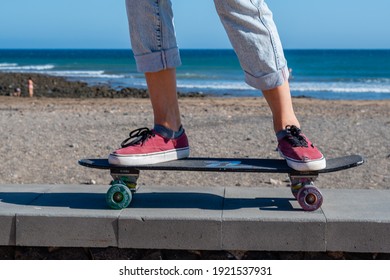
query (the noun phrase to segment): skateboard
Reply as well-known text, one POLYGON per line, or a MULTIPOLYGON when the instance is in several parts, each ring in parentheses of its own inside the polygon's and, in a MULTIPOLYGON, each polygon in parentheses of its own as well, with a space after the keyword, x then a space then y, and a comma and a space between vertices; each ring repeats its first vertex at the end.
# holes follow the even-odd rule
POLYGON ((137 189, 137 181, 141 170, 189 171, 206 172, 238 172, 261 173, 283 173, 288 174, 291 182, 291 191, 293 195, 297 200, 302 209, 306 211, 314 211, 321 207, 323 200, 323 196, 318 188, 314 185, 314 181, 318 178, 319 174, 339 171, 355 167, 363 164, 364 160, 362 156, 358 155, 351 155, 335 158, 327 159, 327 168, 317 171, 309 171, 305 172, 297 171, 289 167, 284 159, 237 158, 207 158, 193 157, 172 161, 155 164, 126 167, 113 165, 109 164, 108 159, 83 159, 79 160, 79 164, 86 167, 98 169, 108 169, 113 179, 107 192, 106 196, 106 200, 109 207, 115 209, 122 209, 128 207, 137 189))

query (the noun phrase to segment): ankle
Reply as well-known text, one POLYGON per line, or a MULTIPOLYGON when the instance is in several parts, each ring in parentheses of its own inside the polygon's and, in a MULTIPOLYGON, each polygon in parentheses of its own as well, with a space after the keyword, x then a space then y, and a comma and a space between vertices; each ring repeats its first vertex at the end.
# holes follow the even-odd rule
POLYGON ((171 130, 175 132, 179 131, 182 125, 181 124, 181 120, 176 118, 169 119, 167 118, 155 117, 154 119, 154 123, 155 125, 159 125, 166 128, 171 130))
POLYGON ((180 137, 184 132, 184 130, 181 124, 178 130, 173 130, 165 126, 159 124, 155 124, 153 130, 157 133, 161 135, 166 138, 170 139, 174 139, 180 137))
POLYGON ((292 121, 275 122, 274 123, 274 129, 275 133, 277 133, 281 131, 286 129, 287 126, 295 126, 299 128, 300 128, 300 123, 296 120, 290 120, 292 121))

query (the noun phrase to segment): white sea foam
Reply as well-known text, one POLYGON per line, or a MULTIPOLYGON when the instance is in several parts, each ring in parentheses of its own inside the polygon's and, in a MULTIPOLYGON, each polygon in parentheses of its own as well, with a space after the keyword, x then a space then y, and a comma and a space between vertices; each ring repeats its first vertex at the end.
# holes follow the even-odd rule
POLYGON ((15 67, 19 64, 13 63, 0 63, 0 70, 2 68, 15 67))
MULTIPOLYGON (((290 86, 292 91, 299 92, 324 92, 347 93, 353 93, 351 92, 360 93, 370 92, 377 93, 390 93, 390 83, 366 83, 360 82, 358 83, 352 82, 291 82, 290 86)), ((224 90, 241 91, 256 90, 251 87, 243 82, 230 82, 222 81, 218 83, 214 81, 210 83, 209 81, 190 82, 182 81, 178 81, 178 87, 183 89, 196 90, 211 90, 219 91, 224 90)))
POLYGON ((380 93, 390 93, 390 83, 382 83, 378 82, 318 82, 320 83, 311 82, 303 83, 305 82, 300 82, 294 83, 293 81, 290 85, 292 91, 301 92, 327 92, 350 93, 354 92, 357 93, 363 93, 367 92, 380 93))
POLYGON ((54 69, 55 66, 50 64, 42 65, 28 65, 22 66, 15 63, 1 63, 0 66, 0 71, 17 72, 38 71, 42 71, 47 70, 54 69))
POLYGON ((178 87, 183 88, 189 89, 218 90, 253 90, 253 88, 243 82, 220 81, 212 81, 212 82, 205 80, 201 81, 197 81, 199 82, 191 81, 178 81, 178 87))
POLYGON ((65 77, 80 78, 92 78, 111 79, 116 79, 125 78, 125 75, 106 74, 104 71, 47 71, 43 73, 48 75, 65 77))
POLYGON ((45 74, 55 76, 67 77, 78 78, 90 78, 113 79, 118 79, 123 78, 126 76, 124 75, 110 74, 106 74, 105 71, 101 70, 88 71, 80 70, 53 70, 56 66, 51 64, 39 65, 26 65, 22 66, 15 63, 0 63, 0 71, 5 72, 30 73, 34 73, 45 74))

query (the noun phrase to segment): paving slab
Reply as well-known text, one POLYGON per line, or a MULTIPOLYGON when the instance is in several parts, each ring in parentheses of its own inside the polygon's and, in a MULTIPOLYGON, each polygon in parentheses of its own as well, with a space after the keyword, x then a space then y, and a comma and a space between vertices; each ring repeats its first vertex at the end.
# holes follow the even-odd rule
POLYGON ((324 190, 322 191, 326 200, 323 205, 322 209, 327 220, 326 235, 327 242, 326 246, 327 250, 332 251, 365 252, 390 252, 390 190, 363 190, 341 189, 334 189, 332 190, 324 190))
POLYGON ((1 214, 0 223, 0 245, 11 246, 16 245, 15 234, 16 236, 15 229, 16 229, 15 224, 16 219, 14 214, 1 214))
POLYGON ((142 248, 173 249, 197 249, 220 250, 221 246, 221 221, 224 192, 224 188, 199 188, 195 189, 186 187, 143 187, 134 195, 131 207, 122 211, 119 221, 119 247, 142 248))
MULTIPOLYGON (((117 232, 118 228, 117 223, 119 212, 112 211, 108 211, 105 201, 106 186, 66 185, 57 185, 50 188, 42 188, 42 193, 38 194, 39 188, 26 186, 21 185, 18 192, 12 191, 11 195, 15 204, 21 204, 21 206, 15 213, 15 244, 22 246, 42 246, 81 247, 98 247, 117 246, 117 232), (35 199, 24 199, 27 196, 35 199)), ((8 199, 9 202, 13 201, 8 199)))
POLYGON ((223 236, 222 245, 223 249, 232 250, 248 250, 271 251, 279 250, 286 251, 325 251, 325 233, 326 221, 321 210, 313 212, 304 212, 293 197, 289 188, 227 188, 226 190, 222 226, 223 236))
POLYGON ((16 225, 15 227, 17 213, 24 210, 22 209, 29 204, 44 193, 53 188, 53 185, 27 185, 26 188, 20 187, 20 185, 1 185, 0 192, 0 244, 8 246, 16 245, 16 225))

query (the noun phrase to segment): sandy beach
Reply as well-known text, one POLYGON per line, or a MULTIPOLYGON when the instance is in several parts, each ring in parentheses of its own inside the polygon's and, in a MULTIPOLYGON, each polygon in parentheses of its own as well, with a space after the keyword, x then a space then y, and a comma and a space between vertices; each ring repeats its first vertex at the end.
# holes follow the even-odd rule
MULTIPOLYGON (((125 139, 131 130, 145 126, 150 127, 153 122, 152 111, 148 98, 128 98, 78 97, 66 98, 48 94, 39 94, 35 98, 6 96, 5 92, 0 97, 0 156, 0 184, 108 184, 111 178, 107 172, 85 168, 78 165, 77 161, 82 158, 97 157, 105 157, 125 139)), ((363 166, 345 171, 320 176, 317 185, 321 188, 374 189, 390 189, 390 100, 380 101, 330 101, 301 98, 296 98, 294 105, 303 130, 328 158, 351 154, 362 154, 367 161, 363 166)), ((245 157, 278 158, 270 111, 264 99, 260 96, 255 98, 180 97, 182 120, 190 140, 191 156, 208 157, 245 157)), ((140 185, 211 186, 249 186, 288 187, 288 178, 281 174, 229 174, 178 172, 150 172, 142 172, 139 181, 140 185)))
MULTIPOLYGON (((77 164, 78 159, 92 157, 105 157, 123 141, 133 129, 153 124, 152 110, 148 98, 51 98, 45 97, 31 98, 0 96, 0 107, 1 139, 0 184, 16 183, 21 184, 83 184, 87 183, 106 184, 111 180, 107 172, 83 168, 77 164)), ((319 178, 318 186, 322 188, 366 188, 385 189, 390 188, 390 101, 327 101, 301 98, 294 100, 295 109, 304 131, 328 158, 351 154, 362 154, 367 162, 359 168, 325 175, 319 178)), ((278 158, 269 108, 263 98, 205 98, 180 98, 182 119, 190 140, 191 156, 228 157, 247 157, 278 158)), ((142 172, 139 184, 150 185, 171 184, 181 186, 197 185, 202 186, 287 186, 286 175, 270 174, 225 174, 158 172, 142 172)))

